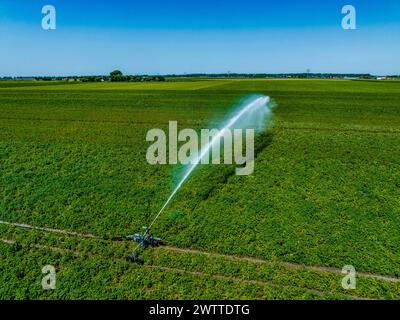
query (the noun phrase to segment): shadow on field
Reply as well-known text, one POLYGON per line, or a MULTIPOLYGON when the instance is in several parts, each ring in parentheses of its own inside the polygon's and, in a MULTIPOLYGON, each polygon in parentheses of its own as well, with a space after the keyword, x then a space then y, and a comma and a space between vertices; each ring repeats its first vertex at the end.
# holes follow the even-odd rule
MULTIPOLYGON (((220 190, 222 190, 222 187, 228 182, 229 178, 235 175, 235 169, 239 166, 235 165, 231 165, 226 169, 224 174, 215 180, 215 182, 212 187, 207 190, 207 192, 203 193, 201 197, 201 201, 204 201, 213 196, 220 190)), ((272 143, 273 139, 273 132, 267 131, 255 137, 254 148, 254 160, 256 163, 258 155, 262 152, 272 143)), ((194 211, 199 203, 193 208, 192 212, 194 211)))
POLYGON ((256 137, 255 142, 255 147, 254 156, 255 162, 260 153, 272 143, 273 139, 273 133, 270 131, 266 131, 268 132, 265 132, 256 137))

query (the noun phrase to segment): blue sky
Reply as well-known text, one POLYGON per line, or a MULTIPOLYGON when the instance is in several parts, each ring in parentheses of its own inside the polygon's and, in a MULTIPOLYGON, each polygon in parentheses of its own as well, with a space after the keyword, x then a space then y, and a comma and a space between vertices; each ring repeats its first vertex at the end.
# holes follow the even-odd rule
POLYGON ((116 68, 128 74, 143 74, 237 72, 264 73, 293 72, 325 72, 391 74, 400 74, 400 1, 396 0, 320 0, 295 1, 291 0, 247 0, 243 1, 211 0, 194 1, 168 0, 127 1, 27 0, 0 0, 0 38, 2 45, 0 52, 0 76, 7 76, 105 74, 116 68), (47 4, 54 5, 57 11, 57 29, 44 31, 41 27, 41 8, 47 4), (357 30, 342 30, 341 25, 341 8, 348 3, 357 9, 357 30))

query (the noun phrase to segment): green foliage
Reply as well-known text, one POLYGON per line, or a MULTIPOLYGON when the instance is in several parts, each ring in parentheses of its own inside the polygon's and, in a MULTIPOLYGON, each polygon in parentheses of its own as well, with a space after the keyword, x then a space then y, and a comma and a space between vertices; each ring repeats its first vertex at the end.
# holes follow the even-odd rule
POLYGON ((116 77, 122 77, 123 75, 123 73, 119 70, 115 70, 111 72, 110 71, 110 76, 111 78, 116 77))
MULTIPOLYGON (((222 119, 236 100, 252 92, 270 95, 278 104, 274 117, 274 127, 256 143, 257 153, 254 175, 246 177, 234 176, 233 166, 207 166, 199 168, 180 191, 154 227, 154 233, 163 237, 169 245, 217 253, 273 260, 270 266, 194 254, 157 250, 144 252, 146 260, 155 270, 125 263, 123 256, 133 248, 131 243, 112 244, 104 240, 90 240, 77 237, 55 236, 40 232, 21 232, 5 226, 0 227, 0 239, 15 239, 15 244, 1 244, 0 273, 0 298, 77 298, 82 299, 129 298, 218 298, 285 299, 350 298, 338 283, 342 275, 286 268, 281 262, 339 268, 352 263, 357 271, 400 276, 400 202, 400 130, 400 84, 395 82, 318 80, 206 80, 193 81, 146 81, 115 83, 70 83, 54 81, 0 81, 0 220, 92 233, 101 236, 113 236, 141 231, 141 226, 149 223, 173 189, 174 166, 153 166, 146 163, 146 131, 152 128, 167 129, 169 120, 177 120, 180 128, 208 128, 210 119, 222 119), (53 263, 60 269, 60 287, 51 293, 40 289, 41 266, 53 263), (60 252, 49 250, 36 245, 46 245, 72 251, 60 252), (234 278, 273 283, 251 284, 234 278), (163 272, 159 266, 172 268, 163 272), (322 291, 322 295, 309 290, 322 291), (77 256, 74 251, 84 252, 77 256)), ((358 297, 399 299, 399 285, 382 280, 360 277, 356 291, 349 293, 358 297)))

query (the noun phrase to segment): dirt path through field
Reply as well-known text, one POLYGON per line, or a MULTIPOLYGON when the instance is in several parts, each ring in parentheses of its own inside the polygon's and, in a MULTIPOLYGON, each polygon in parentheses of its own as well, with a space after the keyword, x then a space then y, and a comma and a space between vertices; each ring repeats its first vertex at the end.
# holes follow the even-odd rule
MULTIPOLYGON (((272 265, 273 264, 280 264, 288 268, 297 269, 303 269, 321 272, 328 272, 342 274, 342 270, 340 268, 299 264, 277 260, 277 261, 268 260, 252 257, 240 256, 211 252, 203 251, 195 249, 174 247, 175 246, 162 246, 158 249, 165 250, 169 250, 177 252, 186 253, 199 254, 214 257, 219 257, 221 258, 239 261, 247 261, 255 263, 260 263, 272 265)), ((4 221, 0 220, 0 224, 32 230, 62 234, 86 238, 112 241, 113 240, 87 233, 83 233, 46 227, 40 227, 24 224, 4 221)), ((374 278, 384 280, 390 282, 400 282, 400 278, 395 276, 364 272, 357 272, 357 275, 361 276, 374 278)))
MULTIPOLYGON (((245 279, 240 278, 235 276, 227 276, 215 274, 211 274, 203 272, 197 271, 191 271, 179 268, 168 267, 159 265, 146 265, 140 266, 150 269, 157 269, 165 271, 175 272, 187 274, 199 277, 205 277, 216 280, 229 281, 239 282, 245 284, 264 286, 277 287, 275 288, 299 289, 309 293, 315 294, 322 297, 328 295, 332 294, 332 293, 304 287, 301 286, 277 284, 272 281, 253 280, 245 279)), ((74 250, 38 244, 36 244, 32 247, 39 249, 47 250, 62 254, 63 253, 71 253, 78 257, 86 256, 95 257, 103 259, 110 259, 110 257, 97 254, 89 254, 74 250)), ((343 294, 341 295, 346 296, 354 300, 371 300, 370 298, 354 296, 352 295, 343 294)), ((17 243, 13 240, 5 239, 0 239, 0 242, 11 245, 17 243)), ((126 261, 125 257, 114 256, 113 259, 117 260, 121 260, 126 261)))

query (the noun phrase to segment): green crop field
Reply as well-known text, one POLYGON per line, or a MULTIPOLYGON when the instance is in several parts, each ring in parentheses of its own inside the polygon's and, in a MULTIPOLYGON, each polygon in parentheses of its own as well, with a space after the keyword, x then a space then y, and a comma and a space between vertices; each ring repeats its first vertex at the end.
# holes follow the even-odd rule
POLYGON ((36 299, 400 299, 400 81, 328 80, 303 80, 191 79, 186 81, 175 81, 140 83, 79 83, 24 81, 0 81, 0 299, 36 299), (165 240, 167 246, 148 249, 141 254, 145 261, 143 266, 127 262, 124 258, 136 246, 132 242, 106 240, 115 236, 137 232, 152 220, 173 189, 176 182, 177 169, 172 165, 149 165, 146 160, 146 132, 152 128, 167 129, 169 120, 177 120, 179 128, 205 128, 223 118, 237 101, 250 94, 268 94, 276 103, 272 126, 256 139, 255 172, 249 176, 235 176, 233 166, 217 165, 202 166, 190 177, 154 226, 153 232, 165 240), (42 290, 42 266, 55 265, 57 276, 56 290, 42 290), (341 269, 346 265, 353 265, 358 273, 356 289, 343 290, 341 269), (34 228, 16 226, 12 223, 27 224, 34 228))

